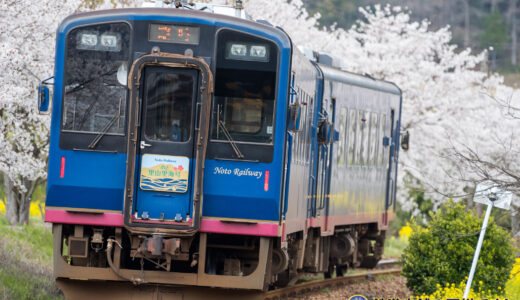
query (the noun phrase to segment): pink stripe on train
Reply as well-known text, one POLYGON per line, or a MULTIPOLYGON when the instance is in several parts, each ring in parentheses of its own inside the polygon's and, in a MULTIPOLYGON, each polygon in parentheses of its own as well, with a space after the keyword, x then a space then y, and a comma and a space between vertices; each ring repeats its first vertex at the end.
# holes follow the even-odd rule
POLYGON ((278 236, 279 227, 278 223, 250 223, 228 222, 224 222, 220 220, 205 219, 201 221, 201 226, 200 231, 210 233, 234 234, 243 235, 266 236, 278 236))
POLYGON ((88 225, 108 226, 112 226, 123 227, 123 215, 116 213, 95 213, 75 212, 71 212, 63 210, 46 209, 45 216, 45 221, 53 223, 79 224, 88 225))
MULTIPOLYGON (((116 213, 97 213, 71 212, 63 210, 46 209, 45 218, 45 222, 57 223, 91 225, 104 226, 115 226, 120 227, 124 226, 123 215, 116 213)), ((232 234, 243 235, 266 236, 278 236, 279 226, 277 223, 254 223, 226 222, 219 220, 206 219, 201 221, 200 231, 210 233, 232 234)))

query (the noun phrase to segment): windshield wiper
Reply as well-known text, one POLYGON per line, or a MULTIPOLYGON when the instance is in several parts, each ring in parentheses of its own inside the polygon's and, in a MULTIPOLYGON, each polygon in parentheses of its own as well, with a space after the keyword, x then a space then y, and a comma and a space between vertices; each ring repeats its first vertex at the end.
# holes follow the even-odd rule
POLYGON ((116 113, 112 118, 110 121, 103 129, 92 141, 89 145, 88 148, 91 149, 95 149, 101 139, 110 129, 115 122, 115 121, 119 119, 119 113, 116 113))
POLYGON ((241 159, 245 157, 243 155, 240 151, 238 147, 228 131, 225 127, 223 122, 220 119, 218 122, 218 125, 222 130, 225 136, 226 137, 235 153, 236 153, 237 157, 241 159))
POLYGON ((118 125, 119 127, 119 123, 121 111, 121 106, 122 98, 120 98, 119 103, 118 110, 114 115, 109 122, 103 129, 91 142, 88 147, 90 149, 95 149, 101 139, 110 129, 116 120, 118 121, 118 125))

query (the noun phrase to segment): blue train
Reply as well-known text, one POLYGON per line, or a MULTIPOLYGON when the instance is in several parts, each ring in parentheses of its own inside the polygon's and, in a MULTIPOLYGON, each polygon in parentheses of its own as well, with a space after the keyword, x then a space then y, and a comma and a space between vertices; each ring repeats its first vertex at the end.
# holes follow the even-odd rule
POLYGON ((42 81, 39 91, 39 110, 47 111, 51 87, 53 98, 45 221, 53 223, 55 277, 68 298, 80 298, 84 286, 96 283, 113 284, 111 299, 118 299, 118 284, 187 286, 261 290, 292 284, 302 273, 344 274, 347 268, 374 267, 383 253, 385 233, 393 214, 400 134, 401 90, 394 84, 342 71, 331 56, 296 47, 286 32, 263 21, 247 20, 239 3, 234 7, 205 6, 174 3, 179 7, 106 10, 76 14, 65 19, 58 28, 54 80, 42 81))

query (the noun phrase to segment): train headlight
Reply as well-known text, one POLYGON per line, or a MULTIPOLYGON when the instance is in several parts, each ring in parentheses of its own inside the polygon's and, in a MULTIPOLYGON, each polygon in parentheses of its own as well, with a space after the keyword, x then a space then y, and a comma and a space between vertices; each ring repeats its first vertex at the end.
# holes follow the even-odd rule
POLYGON ((227 49, 226 58, 228 59, 239 60, 252 61, 269 62, 269 50, 267 45, 259 45, 243 43, 227 43, 227 49))
POLYGON ((98 42, 98 37, 96 34, 92 33, 80 33, 79 36, 79 43, 78 48, 81 49, 90 49, 96 47, 98 42))
POLYGON ((112 35, 104 34, 102 35, 101 36, 101 44, 103 47, 112 48, 117 48, 118 43, 117 42, 117 37, 116 35, 112 35))
POLYGON ((77 48, 84 50, 110 51, 121 51, 121 41, 120 35, 116 34, 112 34, 106 33, 100 35, 94 31, 83 31, 78 34, 77 43, 77 48))
POLYGON ((266 46, 252 45, 250 49, 250 56, 253 57, 257 58, 264 59, 267 57, 267 51, 266 46))
POLYGON ((232 44, 230 48, 230 54, 231 57, 236 56, 243 57, 247 55, 247 46, 242 44, 232 44))

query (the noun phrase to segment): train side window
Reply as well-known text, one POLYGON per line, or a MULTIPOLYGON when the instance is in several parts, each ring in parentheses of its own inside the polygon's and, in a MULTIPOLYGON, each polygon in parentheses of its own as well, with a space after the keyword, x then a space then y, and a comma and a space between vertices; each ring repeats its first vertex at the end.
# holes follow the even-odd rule
MULTIPOLYGON (((302 160, 303 152, 303 143, 302 138, 303 134, 301 129, 300 127, 300 131, 297 133, 298 145, 298 160, 300 165, 304 164, 303 163, 303 158, 302 160)), ((302 106, 302 114, 304 110, 304 109, 302 106)), ((304 121, 303 119, 302 122, 304 121)))
POLYGON ((340 116, 338 124, 339 137, 338 146, 336 154, 337 164, 339 165, 343 165, 344 163, 345 140, 346 133, 345 128, 347 115, 347 111, 346 107, 341 107, 340 112, 340 116))
POLYGON ((370 119, 369 148, 369 154, 368 158, 369 162, 367 163, 372 166, 376 164, 377 160, 376 161, 377 153, 376 151, 377 147, 377 127, 378 129, 377 123, 378 119, 376 113, 372 112, 371 114, 370 112, 370 119))
MULTIPOLYGON (((302 165, 306 165, 306 147, 307 149, 306 142, 306 133, 307 113, 308 106, 303 104, 302 114, 303 122, 302 127, 301 134, 302 160, 302 165)), ((305 92, 303 99, 303 103, 307 103, 308 96, 305 92)))
POLYGON ((385 148, 383 145, 383 139, 386 135, 387 118, 386 114, 381 114, 381 119, 379 124, 380 130, 379 142, 379 147, 378 164, 382 167, 385 163, 385 148))
POLYGON ((345 128, 344 129, 343 139, 344 141, 344 166, 347 166, 349 162, 348 163, 349 157, 349 149, 350 143, 349 139, 350 129, 349 123, 350 125, 350 119, 349 110, 345 107, 346 111, 344 123, 345 128))
POLYGON ((359 121, 357 122, 359 134, 358 135, 358 139, 360 147, 359 148, 359 155, 358 164, 361 165, 366 165, 367 161, 367 151, 368 145, 367 134, 368 128, 367 130, 368 124, 367 119, 367 115, 366 111, 360 110, 358 116, 359 121))
POLYGON ((305 113, 304 118, 305 116, 304 130, 304 134, 303 138, 304 142, 304 160, 306 165, 309 164, 309 158, 308 160, 309 150, 309 127, 308 125, 310 122, 309 112, 311 111, 309 104, 310 100, 310 96, 306 94, 305 107, 305 113))
POLYGON ((382 135, 380 129, 381 118, 381 114, 377 113, 375 115, 376 120, 375 125, 374 141, 373 144, 375 148, 374 149, 374 165, 378 167, 379 153, 381 147, 380 142, 381 139, 382 141, 382 135))
MULTIPOLYGON (((300 127, 300 131, 296 133, 297 141, 297 148, 298 158, 298 162, 301 166, 302 160, 302 134, 301 129, 300 127)), ((299 95, 300 93, 300 102, 303 98, 304 96, 304 93, 300 90, 299 95)), ((302 106, 302 112, 304 108, 302 106)))
POLYGON ((310 164, 311 157, 311 153, 312 133, 312 121, 313 117, 314 105, 313 107, 314 100, 310 95, 308 104, 309 106, 307 121, 307 145, 308 149, 307 154, 307 160, 310 164))
POLYGON ((353 109, 350 110, 349 121, 349 137, 348 164, 353 166, 356 162, 356 153, 357 141, 356 137, 357 129, 357 110, 353 109))
MULTIPOLYGON (((302 152, 302 160, 304 165, 308 164, 307 163, 306 154, 307 156, 307 122, 308 122, 307 118, 307 114, 308 106, 304 104, 303 106, 302 113, 303 122, 302 125, 302 130, 301 134, 303 151, 302 152)), ((303 98, 303 103, 307 103, 308 97, 307 93, 303 98)))

